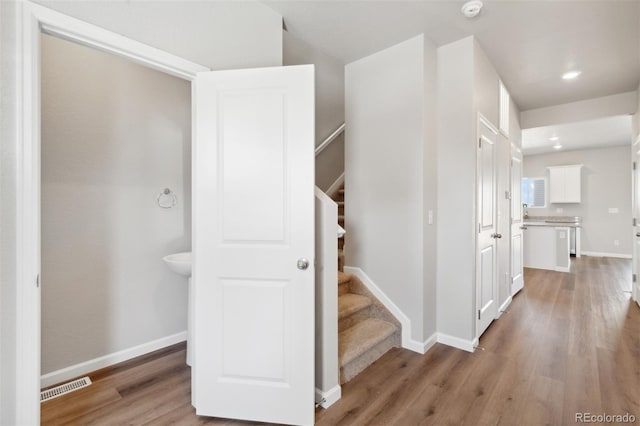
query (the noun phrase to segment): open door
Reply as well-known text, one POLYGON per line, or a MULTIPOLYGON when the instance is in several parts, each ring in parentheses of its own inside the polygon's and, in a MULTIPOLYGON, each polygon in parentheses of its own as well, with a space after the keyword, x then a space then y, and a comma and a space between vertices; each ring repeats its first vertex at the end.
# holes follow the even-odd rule
POLYGON ((523 270, 523 233, 524 225, 523 220, 522 197, 522 155, 517 148, 512 146, 511 167, 511 295, 513 296, 524 287, 523 270))
POLYGON ((476 305, 477 309, 476 326, 476 336, 480 337, 497 315, 498 311, 497 280, 497 244, 496 240, 503 237, 497 232, 496 192, 497 188, 497 167, 496 163, 497 151, 497 131, 481 118, 478 124, 477 181, 477 199, 478 229, 476 267, 476 305))
POLYGON ((192 401, 198 415, 291 424, 312 424, 314 420, 314 70, 312 65, 199 73, 193 85, 194 127, 193 160, 193 223, 194 356, 192 374, 192 401))

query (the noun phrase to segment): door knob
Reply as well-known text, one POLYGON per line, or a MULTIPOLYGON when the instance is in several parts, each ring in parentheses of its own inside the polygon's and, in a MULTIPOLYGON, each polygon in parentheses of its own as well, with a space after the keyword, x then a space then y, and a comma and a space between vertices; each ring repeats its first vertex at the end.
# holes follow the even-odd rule
POLYGON ((525 226, 520 226, 521 231, 522 230, 526 230, 528 228, 525 226))
POLYGON ((637 234, 636 232, 636 237, 640 237, 640 232, 638 232, 637 234))
POLYGON ((502 235, 498 233, 493 233, 495 234, 491 234, 491 237, 495 239, 502 238, 502 235))
POLYGON ((306 270, 309 266, 309 260, 305 258, 299 258, 297 262, 297 268, 301 270, 306 270))

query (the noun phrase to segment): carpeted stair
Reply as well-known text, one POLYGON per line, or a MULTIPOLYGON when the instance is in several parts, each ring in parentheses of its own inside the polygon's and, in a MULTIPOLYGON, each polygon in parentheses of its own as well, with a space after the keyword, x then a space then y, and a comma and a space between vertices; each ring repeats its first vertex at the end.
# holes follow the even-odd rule
MULTIPOLYGON (((343 250, 345 237, 339 239, 338 310, 338 329, 339 335, 338 346, 341 384, 349 381, 393 347, 401 346, 401 330, 399 322, 389 313, 382 303, 377 300, 357 277, 343 272, 344 256, 343 250)), ((344 189, 340 189, 335 200, 338 204, 339 210, 339 224, 344 228, 344 189)))

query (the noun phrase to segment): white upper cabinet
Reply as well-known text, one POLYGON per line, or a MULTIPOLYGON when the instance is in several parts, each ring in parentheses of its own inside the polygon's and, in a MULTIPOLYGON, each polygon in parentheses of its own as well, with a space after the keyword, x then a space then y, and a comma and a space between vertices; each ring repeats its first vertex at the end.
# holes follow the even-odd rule
POLYGON ((550 176, 550 186, 549 199, 550 203, 581 203, 581 164, 578 165, 570 165, 564 166, 548 167, 550 176))

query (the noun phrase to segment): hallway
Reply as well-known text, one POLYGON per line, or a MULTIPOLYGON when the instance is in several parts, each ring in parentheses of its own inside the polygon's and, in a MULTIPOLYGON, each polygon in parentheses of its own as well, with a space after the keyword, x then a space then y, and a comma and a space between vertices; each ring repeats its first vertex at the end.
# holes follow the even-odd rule
POLYGON ((328 410, 317 411, 316 422, 321 425, 384 424, 463 424, 467 425, 488 424, 574 424, 576 412, 616 415, 628 413, 640 417, 640 308, 630 300, 631 261, 622 259, 584 257, 574 260, 571 274, 531 269, 525 271, 525 289, 516 297, 503 316, 492 324, 480 341, 481 349, 472 354, 437 344, 423 357, 405 350, 394 349, 354 380, 342 387, 343 398, 328 410))
MULTIPOLYGON (((514 300, 503 317, 492 324, 479 344, 483 349, 472 354, 438 344, 424 356, 402 349, 393 349, 356 378, 342 387, 343 398, 327 410, 316 410, 316 423, 320 425, 507 424, 574 424, 576 412, 615 415, 631 414, 640 417, 640 308, 630 301, 631 261, 621 259, 582 257, 573 261, 572 272, 568 274, 541 270, 526 270, 525 288, 514 300)), ((177 345, 91 376, 94 385, 42 405, 42 424, 151 424, 155 425, 238 424, 243 422, 197 417, 190 403, 190 370, 184 363, 184 345, 177 345)))

